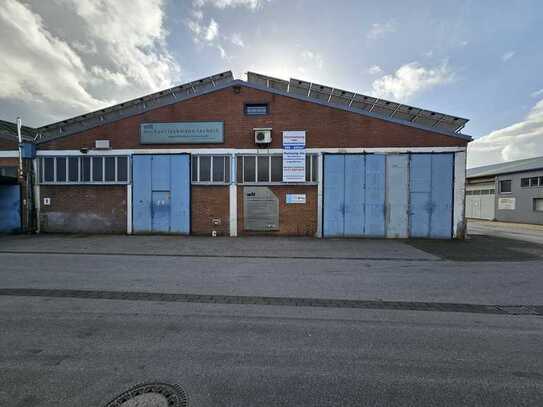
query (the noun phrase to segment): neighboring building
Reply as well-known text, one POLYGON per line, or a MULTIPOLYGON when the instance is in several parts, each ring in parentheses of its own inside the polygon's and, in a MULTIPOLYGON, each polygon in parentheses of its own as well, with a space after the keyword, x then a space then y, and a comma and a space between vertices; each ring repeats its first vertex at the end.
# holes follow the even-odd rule
POLYGON ((33 137, 35 134, 35 129, 26 126, 22 126, 21 133, 23 141, 23 145, 30 148, 23 148, 23 177, 19 173, 19 145, 17 133, 17 124, 15 123, 0 120, 0 233, 13 233, 31 229, 32 224, 31 219, 32 215, 29 211, 32 206, 27 204, 32 201, 31 196, 27 196, 31 189, 26 187, 31 185, 31 180, 27 180, 25 175, 31 172, 33 148, 33 137))
POLYGON ((461 238, 464 233, 464 198, 466 147, 471 138, 459 132, 468 120, 294 79, 286 81, 253 73, 247 73, 247 81, 235 80, 229 71, 37 129, 34 136, 37 148, 35 201, 39 232, 107 233, 169 233, 237 236, 251 234, 339 237, 400 237, 461 238))
POLYGON ((543 224, 543 156, 527 159, 468 169, 467 174, 466 197, 466 217, 470 218, 534 224, 543 224))

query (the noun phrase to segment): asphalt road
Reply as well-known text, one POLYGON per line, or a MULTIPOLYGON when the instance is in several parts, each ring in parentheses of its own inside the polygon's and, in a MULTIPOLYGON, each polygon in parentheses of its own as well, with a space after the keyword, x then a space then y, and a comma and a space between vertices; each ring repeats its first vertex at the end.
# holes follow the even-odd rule
MULTIPOLYGON (((111 254, 89 254, 99 251, 90 239, 74 239, 77 250, 64 238, 13 241, 0 239, 0 304, 0 406, 19 407, 50 406, 100 406, 137 383, 155 381, 182 385, 193 406, 543 406, 543 264, 536 249, 522 261, 449 261, 435 254, 457 251, 451 258, 459 258, 466 245, 421 243, 422 250, 398 242, 374 241, 295 242, 303 256, 293 256, 292 245, 282 240, 269 240, 276 248, 273 256, 244 255, 242 246, 229 252, 226 240, 213 252, 205 241, 110 238, 109 246, 98 238, 91 238, 111 254), (352 308, 299 301, 294 298, 371 300, 376 309, 352 308), (230 296, 270 296, 284 298, 284 305, 244 305, 230 302, 230 296), (217 303, 175 302, 185 294, 204 298, 222 298, 217 303), (180 241, 194 245, 177 256, 173 251, 180 241), (106 291, 134 292, 119 301, 106 291), (173 255, 154 250, 166 241, 173 255), (475 304, 487 304, 504 313, 486 311, 475 304), (124 254, 113 242, 141 254, 124 254), (51 242, 64 244, 62 251, 49 249, 51 242), (497 305, 526 305, 532 308, 501 307, 497 305), (537 315, 521 315, 527 310, 538 309, 537 315), (418 300, 417 312, 407 305, 418 300), (392 307, 378 306, 382 299, 392 307), (333 258, 337 248, 343 256, 333 258), (81 298, 58 298, 64 294, 81 298), (209 251, 200 254, 199 246, 209 251)), ((483 239, 477 243, 482 251, 492 254, 493 241, 483 239)), ((263 240, 248 241, 258 247, 263 240)), ((522 259, 522 247, 514 252, 522 259)))
POLYGON ((534 316, 503 316, 432 312, 350 310, 327 308, 161 303, 101 300, 0 297, 0 385, 0 406, 101 406, 117 394, 140 382, 157 381, 181 385, 188 394, 191 406, 538 406, 543 405, 543 318, 534 316))

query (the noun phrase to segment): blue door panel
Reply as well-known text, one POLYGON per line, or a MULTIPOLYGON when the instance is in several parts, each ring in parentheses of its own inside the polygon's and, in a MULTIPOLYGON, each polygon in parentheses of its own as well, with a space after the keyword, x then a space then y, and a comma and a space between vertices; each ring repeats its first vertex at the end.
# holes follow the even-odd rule
POLYGON ((412 154, 410 165, 410 210, 409 215, 410 233, 412 237, 435 238, 450 238, 452 234, 452 210, 453 188, 453 177, 454 165, 453 154, 412 154))
POLYGON ((20 191, 20 185, 0 185, 0 233, 13 233, 21 231, 21 214, 20 191))
POLYGON ((366 181, 365 185, 366 189, 365 220, 365 226, 364 235, 374 237, 383 237, 385 234, 385 155, 366 155, 366 181))
POLYGON ((151 175, 151 156, 134 156, 132 168, 133 174, 133 230, 135 233, 148 232, 152 232, 151 201, 151 195, 152 191, 150 173, 151 175))
POLYGON ((432 186, 431 203, 432 211, 430 223, 430 238, 450 238, 452 235, 452 218, 453 186, 453 154, 435 154, 432 158, 432 186))
POLYGON ((170 155, 155 155, 151 157, 151 179, 152 187, 153 191, 169 191, 171 183, 170 178, 170 162, 172 159, 176 160, 170 155))
POLYGON ((155 232, 166 233, 170 232, 170 211, 171 207, 170 196, 170 191, 152 191, 152 204, 151 208, 152 226, 152 231, 155 232))
POLYGON ((345 198, 344 236, 348 236, 355 237, 364 235, 365 213, 365 161, 363 155, 345 155, 345 177, 344 175, 345 184, 344 190, 345 198))
POLYGON ((404 238, 408 237, 408 218, 409 186, 408 160, 409 156, 406 154, 391 155, 387 156, 386 181, 387 214, 386 225, 387 237, 396 238, 404 238))
POLYGON ((344 189, 345 157, 342 155, 324 155, 324 211, 323 234, 327 237, 339 237, 344 235, 344 189))
POLYGON ((178 155, 172 157, 170 165, 170 178, 176 181, 171 184, 171 220, 170 229, 171 233, 190 234, 190 160, 189 155, 178 155))
POLYGON ((430 227, 431 201, 432 154, 412 154, 410 165, 410 215, 409 220, 411 237, 429 237, 430 227))
POLYGON ((188 155, 134 155, 133 160, 133 229, 135 233, 190 233, 190 168, 188 155))

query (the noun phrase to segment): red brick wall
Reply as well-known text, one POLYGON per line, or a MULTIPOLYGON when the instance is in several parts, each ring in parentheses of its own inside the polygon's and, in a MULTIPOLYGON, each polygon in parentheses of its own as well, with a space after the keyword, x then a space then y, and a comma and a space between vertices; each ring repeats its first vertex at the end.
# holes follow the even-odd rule
POLYGON ((466 141, 460 139, 360 115, 333 108, 249 88, 242 87, 240 94, 235 94, 231 87, 134 116, 109 124, 39 145, 40 149, 66 149, 93 148, 95 139, 109 139, 113 149, 128 148, 163 148, 182 147, 255 148, 252 128, 263 127, 273 127, 272 148, 281 148, 282 142, 281 132, 285 130, 307 130, 307 147, 400 147, 423 146, 466 146, 466 141), (139 127, 141 122, 173 122, 176 121, 224 121, 225 129, 225 144, 187 145, 139 145, 139 127), (258 117, 248 117, 243 114, 244 103, 265 102, 269 103, 271 115, 258 117))
POLYGON ((83 233, 126 233, 126 219, 127 195, 126 186, 92 186, 80 185, 76 186, 42 185, 40 189, 40 223, 42 232, 83 233), (44 197, 49 197, 51 201, 50 206, 43 206, 44 197))
POLYGON ((4 138, 0 137, 0 150, 17 150, 18 148, 18 143, 14 140, 8 140, 4 138))
POLYGON ((17 167, 18 165, 18 158, 5 158, 0 157, 0 166, 10 166, 17 167))
POLYGON ((191 191, 191 224, 192 234, 199 235, 211 235, 212 231, 216 230, 218 235, 229 235, 229 190, 228 186, 192 186, 191 191), (220 219, 220 225, 213 225, 213 219, 220 219))
POLYGON ((282 185, 280 186, 269 186, 269 189, 276 195, 279 200, 279 230, 267 232, 262 232, 244 231, 243 200, 243 186, 238 186, 238 235, 258 234, 292 236, 314 236, 317 230, 317 186, 294 186, 282 185), (306 204, 286 204, 286 193, 299 194, 306 194, 306 204))

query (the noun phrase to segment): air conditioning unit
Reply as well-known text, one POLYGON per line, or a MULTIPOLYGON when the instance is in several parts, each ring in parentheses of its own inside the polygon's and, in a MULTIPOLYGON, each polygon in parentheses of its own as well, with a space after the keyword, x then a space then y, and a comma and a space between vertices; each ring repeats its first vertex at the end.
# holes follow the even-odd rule
POLYGON ((254 130, 253 128, 255 139, 255 143, 258 144, 267 144, 271 143, 272 139, 272 129, 270 128, 255 128, 254 130))
POLYGON ((110 149, 110 140, 96 140, 95 143, 95 148, 98 149, 110 149))

